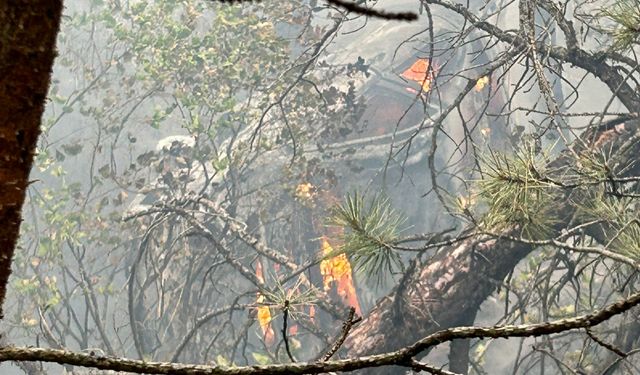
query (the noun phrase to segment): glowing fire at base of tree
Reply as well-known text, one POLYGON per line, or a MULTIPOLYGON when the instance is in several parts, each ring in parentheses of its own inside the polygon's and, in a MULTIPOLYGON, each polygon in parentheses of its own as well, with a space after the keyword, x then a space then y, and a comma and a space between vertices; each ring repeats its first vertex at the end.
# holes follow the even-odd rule
MULTIPOLYGON (((360 308, 352 277, 352 267, 346 255, 343 253, 323 260, 320 265, 320 269, 323 279, 323 283, 325 291, 330 291, 334 283, 336 291, 346 305, 356 308, 357 315, 361 315, 360 308)), ((334 250, 326 236, 321 237, 321 249, 324 256, 330 255, 334 250)))

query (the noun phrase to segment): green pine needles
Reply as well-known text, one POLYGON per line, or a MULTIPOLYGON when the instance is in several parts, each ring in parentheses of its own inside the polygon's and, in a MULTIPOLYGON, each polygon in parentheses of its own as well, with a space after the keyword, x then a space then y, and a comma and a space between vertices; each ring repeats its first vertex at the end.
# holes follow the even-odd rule
POLYGON ((637 0, 617 0, 613 5, 602 9, 602 15, 613 22, 616 26, 607 32, 612 36, 613 40, 612 48, 616 51, 622 52, 630 48, 640 41, 640 2, 637 0))
POLYGON ((305 315, 303 307, 315 305, 317 298, 315 289, 302 287, 304 283, 302 277, 298 277, 296 281, 293 285, 285 285, 277 278, 275 278, 275 285, 274 289, 262 291, 267 301, 267 305, 274 305, 282 309, 287 308, 290 316, 294 319, 298 319, 300 315, 305 315))
POLYGON ((490 230, 494 231, 512 225, 518 225, 521 229, 521 236, 530 239, 546 238, 552 231, 552 227, 556 221, 556 215, 553 211, 554 206, 553 201, 557 191, 556 186, 544 177, 545 171, 546 159, 537 155, 532 148, 523 148, 512 156, 491 151, 482 159, 483 169, 482 178, 477 183, 481 200, 488 207, 481 224, 490 230))
POLYGON ((584 205, 579 207, 579 213, 583 216, 583 220, 598 220, 600 223, 605 249, 625 255, 634 259, 640 259, 640 214, 638 211, 636 199, 629 197, 622 197, 609 196, 600 191, 584 205))
POLYGON ((387 277, 403 267, 399 253, 394 249, 393 245, 397 240, 406 219, 392 208, 389 199, 381 195, 376 195, 368 200, 361 194, 357 192, 348 194, 344 202, 333 207, 327 224, 343 228, 342 245, 337 251, 347 254, 354 264, 354 268, 365 276, 367 280, 379 286, 385 282, 387 277))

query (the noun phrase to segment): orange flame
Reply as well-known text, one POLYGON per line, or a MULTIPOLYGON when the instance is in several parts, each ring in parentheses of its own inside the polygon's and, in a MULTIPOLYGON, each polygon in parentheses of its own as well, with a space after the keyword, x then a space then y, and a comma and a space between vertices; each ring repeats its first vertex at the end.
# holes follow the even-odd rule
MULTIPOLYGON (((350 263, 346 255, 343 253, 336 256, 323 260, 320 265, 320 270, 323 277, 323 283, 325 291, 330 290, 333 282, 336 286, 336 290, 344 303, 355 308, 358 315, 361 315, 360 308, 352 277, 352 271, 350 263)), ((324 255, 328 255, 334 251, 325 235, 321 239, 321 248, 324 255)))
POLYGON ((476 92, 480 92, 489 82, 489 77, 487 76, 483 76, 477 80, 475 87, 476 92))
POLYGON ((431 83, 434 77, 435 68, 430 69, 430 63, 428 59, 419 58, 415 63, 401 74, 402 77, 408 80, 414 81, 421 85, 424 92, 430 91, 431 83))
MULTIPOLYGON (((263 336, 264 340, 267 345, 273 344, 275 337, 275 332, 271 326, 271 322, 272 318, 269 307, 260 304, 264 303, 264 297, 261 293, 257 293, 257 301, 256 301, 259 306, 257 309, 257 319, 259 323, 263 336)), ((260 282, 264 283, 264 278, 262 266, 262 262, 258 261, 256 267, 256 277, 260 282)))

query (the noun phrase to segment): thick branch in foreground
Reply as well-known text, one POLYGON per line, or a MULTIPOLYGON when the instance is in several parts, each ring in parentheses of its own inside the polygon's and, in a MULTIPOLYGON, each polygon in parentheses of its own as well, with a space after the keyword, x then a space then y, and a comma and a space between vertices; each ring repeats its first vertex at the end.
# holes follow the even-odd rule
POLYGON ((24 201, 37 140, 40 132, 40 123, 48 90, 55 53, 55 42, 59 28, 62 11, 62 0, 12 0, 0 2, 0 250, 0 319, 3 314, 2 307, 6 294, 6 287, 11 271, 11 263, 21 223, 21 209, 24 201))
POLYGON ((426 337, 403 349, 382 354, 344 360, 321 362, 236 367, 212 366, 140 361, 123 358, 103 357, 85 353, 77 353, 55 349, 8 347, 0 348, 0 361, 36 361, 49 362, 107 370, 124 371, 136 373, 190 375, 212 374, 223 375, 294 374, 314 374, 335 371, 352 371, 380 366, 397 365, 409 368, 417 367, 414 358, 431 347, 456 339, 485 338, 530 337, 564 332, 569 330, 593 327, 640 304, 640 293, 636 293, 621 301, 610 305, 596 312, 568 319, 536 324, 495 327, 463 327, 444 330, 426 337))

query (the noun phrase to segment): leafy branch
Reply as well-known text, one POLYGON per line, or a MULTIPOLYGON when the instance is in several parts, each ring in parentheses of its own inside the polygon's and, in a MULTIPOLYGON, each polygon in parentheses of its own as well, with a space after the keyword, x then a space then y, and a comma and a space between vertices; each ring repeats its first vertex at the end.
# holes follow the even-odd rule
POLYGON ((638 219, 638 209, 635 200, 631 198, 618 198, 605 195, 601 193, 596 194, 583 205, 579 207, 579 212, 586 219, 598 219, 601 223, 602 242, 605 248, 636 260, 640 259, 640 222, 638 219))

